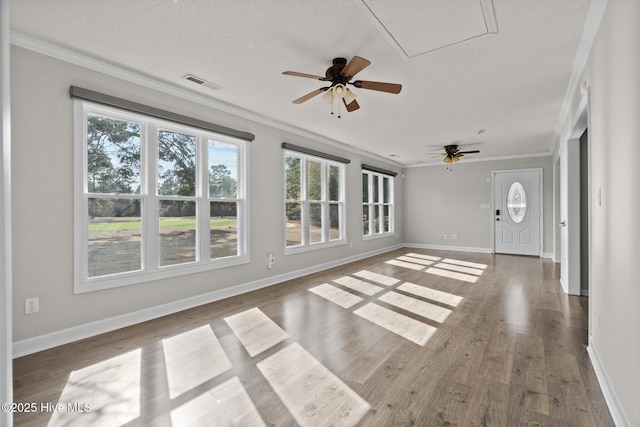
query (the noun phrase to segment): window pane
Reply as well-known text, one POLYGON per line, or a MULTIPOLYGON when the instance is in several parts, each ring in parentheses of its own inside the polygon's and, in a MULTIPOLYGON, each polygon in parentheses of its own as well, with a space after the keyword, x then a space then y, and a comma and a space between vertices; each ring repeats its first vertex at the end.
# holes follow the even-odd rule
POLYGON ((362 200, 365 204, 369 202, 369 174, 363 172, 362 177, 362 192, 363 196, 362 200))
POLYGON ((210 258, 213 259, 223 257, 238 255, 237 203, 233 202, 210 202, 210 258))
POLYGON ((110 199, 88 198, 88 277, 94 277, 120 273, 140 270, 142 268, 141 261, 141 201, 137 199, 110 199))
POLYGON ((373 209, 376 211, 375 226, 375 233, 380 233, 382 232, 383 220, 383 212, 382 205, 378 205, 373 209))
POLYGON ((321 164, 317 162, 311 161, 307 161, 307 200, 315 200, 317 201, 322 200, 322 194, 321 171, 321 164))
POLYGON ((385 203, 389 203, 391 202, 390 197, 391 197, 390 188, 390 179, 387 177, 383 177, 383 198, 382 202, 385 203))
POLYGON ((301 200, 301 159, 294 157, 286 157, 285 162, 286 188, 286 200, 301 200))
POLYGON ((370 227, 369 206, 367 205, 363 205, 363 235, 367 235, 371 234, 370 227))
POLYGON ((329 166, 329 201, 338 201, 341 199, 340 190, 340 168, 336 166, 329 166))
POLYGON ((389 205, 384 205, 383 208, 384 211, 383 216, 383 232, 389 232, 390 230, 390 219, 389 217, 390 209, 389 205))
POLYGON ((301 245, 302 243, 301 211, 301 203, 286 203, 286 233, 287 247, 301 245))
POLYGON ((172 265, 193 262, 196 260, 196 221, 195 210, 196 204, 194 201, 163 200, 159 201, 160 266, 172 265))
POLYGON ((210 140, 208 145, 209 171, 209 196, 217 198, 237 198, 238 157, 238 147, 232 144, 215 141, 210 140))
POLYGON ((378 203, 380 201, 379 198, 379 177, 374 175, 373 178, 373 201, 374 203, 378 203))
POLYGON ((195 196, 196 176, 196 137, 191 135, 168 131, 158 131, 158 195, 172 195, 195 196))
POLYGON ((329 233, 329 240, 338 240, 341 238, 340 223, 340 208, 338 204, 330 204, 329 207, 330 224, 329 233))
POLYGON ((309 212, 310 220, 309 222, 310 240, 311 243, 317 243, 323 241, 322 218, 322 204, 318 203, 309 203, 309 212))
POLYGON ((525 188, 520 182, 514 182, 509 188, 507 196, 507 202, 508 214, 514 223, 520 223, 524 220, 527 210, 527 200, 525 188))
POLYGON ((141 124, 89 114, 87 124, 87 169, 88 193, 107 193, 140 194, 140 140, 141 124))

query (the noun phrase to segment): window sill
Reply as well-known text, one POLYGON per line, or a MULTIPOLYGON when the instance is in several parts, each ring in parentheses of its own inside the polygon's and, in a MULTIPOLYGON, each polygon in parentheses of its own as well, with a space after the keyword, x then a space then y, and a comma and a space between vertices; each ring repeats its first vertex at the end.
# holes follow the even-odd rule
POLYGON ((326 248, 339 246, 346 245, 346 239, 338 240, 328 242, 312 244, 311 245, 290 247, 286 247, 284 251, 284 255, 291 255, 306 252, 324 249, 326 248))
POLYGON ((363 241, 375 240, 380 239, 393 237, 397 237, 395 232, 388 232, 386 233, 370 235, 364 235, 362 238, 363 241))
POLYGON ((140 271, 103 276, 90 279, 76 279, 74 287, 74 294, 78 294, 108 289, 165 279, 224 268, 248 263, 250 261, 248 256, 228 258, 209 262, 197 262, 172 266, 162 267, 152 271, 140 271))

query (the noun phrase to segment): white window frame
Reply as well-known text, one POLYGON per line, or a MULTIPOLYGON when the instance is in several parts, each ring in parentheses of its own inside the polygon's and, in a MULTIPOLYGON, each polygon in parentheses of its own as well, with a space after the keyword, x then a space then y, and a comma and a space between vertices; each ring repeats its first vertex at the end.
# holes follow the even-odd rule
MULTIPOLYGON (((369 214, 369 228, 368 233, 364 233, 363 227, 361 222, 362 240, 369 240, 388 237, 395 236, 395 206, 394 197, 395 177, 391 175, 381 173, 370 170, 362 169, 362 176, 363 180, 366 173, 367 177, 368 201, 363 200, 361 206, 361 215, 364 215, 363 211, 365 206, 368 206, 369 214), (389 214, 389 231, 376 231, 374 226, 375 222, 372 218, 375 219, 372 212, 384 209, 384 206, 388 206, 389 214), (384 178, 389 180, 389 201, 384 202, 384 193, 383 182, 384 178), (373 180, 378 180, 379 194, 380 196, 378 201, 373 200, 373 180)), ((381 218, 385 217, 382 213, 381 218)))
POLYGON ((159 119, 79 99, 74 100, 74 294, 82 293, 146 282, 248 263, 249 259, 249 235, 248 166, 249 158, 248 141, 169 121, 159 119), (119 120, 132 121, 142 125, 141 147, 140 194, 131 195, 111 194, 98 194, 97 198, 119 198, 142 199, 141 217, 142 238, 141 249, 141 270, 94 277, 88 277, 88 200, 97 196, 88 192, 87 175, 87 128, 89 114, 96 114, 119 120), (166 130, 196 135, 196 196, 157 196, 157 130, 166 130), (158 210, 159 200, 192 200, 196 202, 196 261, 160 267, 159 252, 159 219, 158 210), (221 199, 209 197, 208 184, 208 144, 210 140, 233 144, 238 147, 237 184, 237 199, 221 199), (210 244, 209 205, 211 201, 237 202, 238 256, 210 259, 210 244))
POLYGON ((284 201, 283 208, 284 254, 286 255, 342 245, 346 245, 346 205, 345 201, 346 177, 346 168, 344 163, 292 150, 283 150, 283 197, 284 201), (286 203, 298 203, 302 204, 301 223, 301 245, 287 246, 287 230, 286 203), (301 200, 287 199, 286 157, 294 157, 301 159, 301 171, 300 184, 301 200), (309 161, 321 163, 321 176, 322 196, 320 201, 308 200, 307 189, 307 165, 309 161), (313 203, 320 203, 322 207, 323 225, 322 231, 323 241, 310 243, 310 227, 309 206, 313 203), (340 175, 339 190, 340 196, 338 201, 328 200, 329 186, 329 167, 337 167, 340 175), (337 204, 339 211, 340 239, 330 240, 329 231, 330 231, 329 208, 330 204, 337 204))

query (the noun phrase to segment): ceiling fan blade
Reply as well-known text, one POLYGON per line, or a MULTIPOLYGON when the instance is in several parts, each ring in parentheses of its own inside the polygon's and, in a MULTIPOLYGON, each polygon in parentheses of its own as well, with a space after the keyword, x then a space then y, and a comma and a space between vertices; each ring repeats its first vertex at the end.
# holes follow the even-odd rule
POLYGON ((314 97, 327 90, 328 88, 329 87, 325 88, 321 88, 316 90, 293 101, 294 104, 300 104, 314 97))
POLYGON ((358 80, 352 83, 355 87, 379 91, 396 94, 400 93, 402 86, 401 84, 390 83, 369 81, 364 81, 358 80))
POLYGON ((370 61, 367 60, 358 56, 354 56, 345 66, 342 70, 340 74, 349 80, 369 65, 370 65, 370 61))
POLYGON ((480 151, 478 150, 473 150, 471 151, 460 151, 456 153, 461 155, 464 154, 473 154, 480 153, 480 151))
POLYGON ((360 108, 360 107, 357 101, 355 100, 354 100, 350 103, 348 105, 346 101, 343 97, 343 102, 348 112, 351 112, 356 110, 360 108))
POLYGON ((326 77, 314 75, 303 73, 291 71, 286 71, 281 74, 285 75, 294 76, 308 78, 319 80, 326 80, 326 77))

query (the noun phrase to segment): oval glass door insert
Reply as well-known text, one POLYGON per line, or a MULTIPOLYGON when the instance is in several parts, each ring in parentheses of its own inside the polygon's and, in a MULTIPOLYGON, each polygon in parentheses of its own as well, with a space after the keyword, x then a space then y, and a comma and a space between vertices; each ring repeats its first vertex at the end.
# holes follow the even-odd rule
POLYGON ((512 183, 508 190, 507 199, 507 203, 508 213, 511 219, 515 223, 521 223, 525 217, 527 209, 527 198, 525 189, 521 183, 516 181, 517 182, 512 183))

